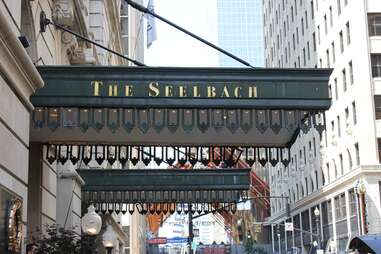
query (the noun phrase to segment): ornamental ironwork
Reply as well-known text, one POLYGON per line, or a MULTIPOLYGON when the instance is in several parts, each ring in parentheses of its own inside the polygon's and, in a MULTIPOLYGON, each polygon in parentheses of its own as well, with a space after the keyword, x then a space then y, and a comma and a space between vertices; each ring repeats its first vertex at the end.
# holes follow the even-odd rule
POLYGON ((45 158, 50 163, 58 162, 64 164, 69 161, 74 165, 79 164, 88 165, 92 161, 96 161, 99 166, 106 162, 112 167, 117 161, 124 167, 128 161, 135 166, 138 162, 142 162, 146 166, 153 162, 158 165, 164 163, 170 166, 174 165, 181 166, 188 164, 194 166, 199 163, 206 167, 212 163, 216 167, 234 167, 240 159, 245 162, 251 167, 254 163, 258 163, 264 166, 269 162, 273 167, 280 163, 287 167, 290 162, 290 148, 241 147, 209 146, 160 146, 126 145, 115 145, 111 144, 107 145, 100 144, 94 145, 85 145, 51 144, 46 146, 46 151, 45 158))

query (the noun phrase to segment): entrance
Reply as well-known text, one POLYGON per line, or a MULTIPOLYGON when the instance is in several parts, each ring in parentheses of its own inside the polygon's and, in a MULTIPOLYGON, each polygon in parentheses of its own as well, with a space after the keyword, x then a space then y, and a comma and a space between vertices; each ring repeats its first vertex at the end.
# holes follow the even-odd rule
POLYGON ((185 212, 189 214, 203 214, 211 212, 234 213, 240 200, 248 198, 253 178, 251 168, 256 165, 288 165, 290 161, 290 147, 300 132, 307 133, 312 127, 321 133, 325 127, 324 111, 330 107, 331 101, 328 90, 328 80, 331 71, 322 69, 266 69, 211 68, 85 67, 38 66, 46 85, 30 99, 36 108, 32 117, 31 142, 42 143, 45 148, 45 158, 50 163, 66 164, 70 160, 86 183, 82 189, 82 200, 88 204, 93 203, 98 211, 107 212, 153 214, 168 214, 185 212), (168 165, 161 169, 148 169, 154 165, 168 165), (141 170, 128 170, 132 166, 141 170))

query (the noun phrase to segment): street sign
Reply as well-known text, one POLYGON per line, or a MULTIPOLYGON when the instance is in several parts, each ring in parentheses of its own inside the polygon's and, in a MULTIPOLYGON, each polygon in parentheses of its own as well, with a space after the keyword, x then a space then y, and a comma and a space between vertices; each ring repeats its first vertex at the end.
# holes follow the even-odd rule
POLYGON ((291 222, 285 222, 285 231, 293 231, 294 230, 293 223, 291 222))
POLYGON ((166 244, 167 242, 167 238, 165 237, 158 237, 156 238, 148 239, 145 241, 149 244, 166 244))
POLYGON ((171 238, 168 238, 166 243, 171 244, 187 243, 188 242, 188 238, 182 237, 175 237, 171 238))

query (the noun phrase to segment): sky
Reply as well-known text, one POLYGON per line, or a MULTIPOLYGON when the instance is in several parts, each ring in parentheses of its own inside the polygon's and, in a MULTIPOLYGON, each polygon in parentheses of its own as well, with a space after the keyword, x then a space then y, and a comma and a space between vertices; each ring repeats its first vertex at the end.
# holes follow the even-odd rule
MULTIPOLYGON (((159 20, 156 20, 156 28, 157 38, 148 49, 146 48, 144 57, 146 66, 166 66, 189 67, 217 67, 219 64, 219 52, 159 20)), ((193 33, 214 44, 218 45, 217 20, 217 0, 155 0, 154 11, 158 14, 193 33)), ((160 236, 172 237, 177 236, 185 236, 180 233, 176 233, 176 228, 169 224, 160 229, 160 236)), ((218 233, 220 241, 226 241, 226 236, 222 228, 218 233)), ((199 218, 199 220, 213 221, 212 215, 199 218)), ((180 230, 187 235, 187 222, 180 230)), ((175 216, 171 216, 167 221, 172 222, 175 220, 175 216)), ((211 235, 210 244, 215 239, 211 235)), ((209 243, 206 239, 202 239, 207 243, 209 243)), ((210 234, 204 234, 205 237, 210 234)))
MULTIPOLYGON (((218 66, 218 52, 212 48, 203 44, 195 39, 166 24, 156 19, 157 39, 145 52, 145 63, 150 66, 173 66, 206 67, 214 67, 218 66)), ((158 14, 178 25, 217 45, 218 38, 217 29, 217 0, 155 0, 154 12, 158 14)))

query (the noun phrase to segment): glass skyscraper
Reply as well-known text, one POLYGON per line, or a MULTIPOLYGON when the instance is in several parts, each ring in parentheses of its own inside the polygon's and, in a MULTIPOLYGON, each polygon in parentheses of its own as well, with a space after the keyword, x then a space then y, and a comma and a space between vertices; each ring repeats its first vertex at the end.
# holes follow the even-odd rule
MULTIPOLYGON (((218 42, 219 46, 248 62, 255 67, 263 67, 264 65, 263 25, 262 14, 262 0, 217 0, 218 6, 218 42)), ((231 58, 220 53, 219 60, 220 67, 241 67, 245 66, 231 58)))

